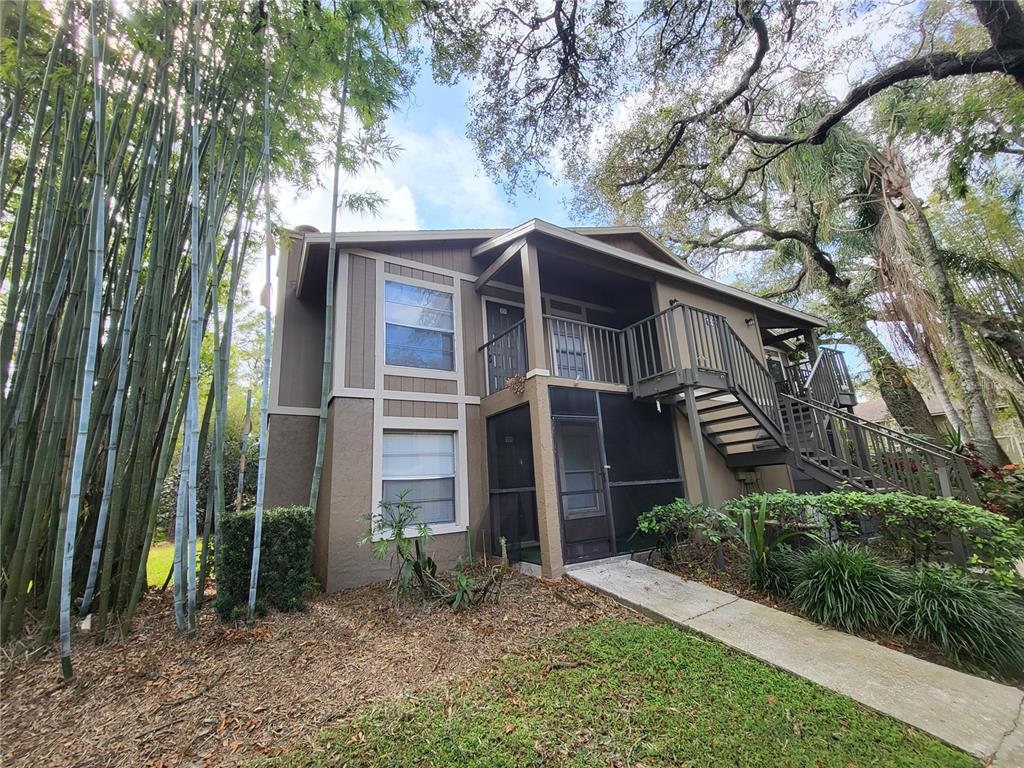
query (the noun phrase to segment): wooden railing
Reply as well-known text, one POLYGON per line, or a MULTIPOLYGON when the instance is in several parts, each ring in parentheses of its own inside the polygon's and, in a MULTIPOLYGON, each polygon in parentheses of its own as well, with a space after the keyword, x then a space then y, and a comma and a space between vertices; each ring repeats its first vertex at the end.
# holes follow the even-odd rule
POLYGON ((731 385, 744 394, 761 410, 763 416, 771 422, 781 434, 783 430, 777 388, 767 367, 749 348, 739 337, 723 318, 727 352, 731 375, 731 385))
POLYGON ((820 403, 781 394, 789 446, 803 460, 837 473, 849 476, 852 483, 859 483, 874 490, 900 490, 926 496, 951 496, 978 503, 977 491, 965 460, 957 454, 854 416, 847 411, 820 403))
POLYGON ((854 386, 844 356, 837 349, 823 348, 818 351, 818 357, 810 371, 804 386, 804 394, 811 399, 831 406, 850 403, 844 402, 843 397, 854 397, 854 386))
POLYGON ((682 305, 674 305, 633 324, 624 329, 630 369, 629 383, 635 385, 681 369, 683 363, 674 326, 682 321, 682 305))
POLYGON ((628 371, 625 363, 622 332, 614 328, 551 316, 545 316, 548 367, 554 376, 606 383, 625 385, 628 381, 628 371))

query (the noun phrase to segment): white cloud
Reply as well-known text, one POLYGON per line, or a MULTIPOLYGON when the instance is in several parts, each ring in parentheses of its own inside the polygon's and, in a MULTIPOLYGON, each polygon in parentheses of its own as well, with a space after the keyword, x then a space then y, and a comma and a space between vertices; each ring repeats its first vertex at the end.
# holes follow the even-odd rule
MULTIPOLYGON (((386 200, 376 215, 340 212, 338 230, 379 230, 433 228, 474 228, 516 224, 513 211, 502 198, 497 187, 484 175, 469 140, 444 126, 436 125, 424 132, 403 124, 391 126, 392 137, 402 150, 396 161, 373 171, 343 179, 343 191, 376 192, 386 200)), ((321 174, 322 184, 305 193, 288 184, 279 189, 278 200, 284 225, 291 227, 309 223, 324 232, 330 229, 331 171, 329 167, 321 174)))
MULTIPOLYGON (((339 211, 338 230, 389 230, 416 229, 421 227, 413 194, 408 185, 396 185, 395 181, 385 173, 371 173, 343 179, 343 190, 350 192, 375 192, 385 199, 376 214, 362 213, 357 214, 346 210, 339 211)), ((327 186, 317 187, 304 193, 291 186, 286 186, 279 200, 283 221, 288 226, 311 225, 322 231, 329 231, 331 222, 331 189, 327 186)))

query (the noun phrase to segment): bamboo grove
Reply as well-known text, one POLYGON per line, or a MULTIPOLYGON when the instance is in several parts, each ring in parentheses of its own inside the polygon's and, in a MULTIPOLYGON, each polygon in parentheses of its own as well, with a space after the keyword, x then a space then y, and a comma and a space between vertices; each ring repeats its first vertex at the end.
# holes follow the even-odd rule
MULTIPOLYGON (((314 149, 333 138, 347 18, 310 2, 139 2, 122 6, 103 0, 0 3, 3 39, 0 186, 3 292, 0 301, 0 451, 0 640, 30 636, 44 647, 62 627, 62 655, 67 661, 70 614, 90 615, 96 639, 128 630, 146 584, 146 566, 166 477, 178 467, 174 603, 179 628, 194 631, 205 585, 217 558, 217 520, 233 500, 239 469, 223 464, 233 329, 247 269, 258 261, 267 283, 269 305, 272 182, 312 183, 320 163, 314 149), (196 509, 197 463, 209 451, 211 462, 207 510, 196 509), (205 541, 196 569, 198 539, 205 541)), ((364 132, 347 144, 345 169, 352 170, 380 151, 379 121, 402 88, 403 67, 377 50, 365 54, 351 88, 364 132)), ((409 22, 394 6, 386 20, 401 32, 409 22)), ((341 205, 372 207, 373 197, 356 195, 341 205)), ((260 447, 260 472, 266 457, 265 439, 260 447)), ((264 384, 260 424, 266 425, 264 384)))

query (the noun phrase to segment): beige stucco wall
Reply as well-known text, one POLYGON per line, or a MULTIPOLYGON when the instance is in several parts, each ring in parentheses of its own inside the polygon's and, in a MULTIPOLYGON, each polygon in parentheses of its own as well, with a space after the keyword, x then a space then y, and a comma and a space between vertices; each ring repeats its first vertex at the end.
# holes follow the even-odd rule
POLYGON ((309 500, 311 477, 316 448, 317 416, 283 414, 270 414, 268 424, 269 435, 265 484, 265 507, 307 505, 309 500))
MULTIPOLYGON (((394 575, 393 562, 373 560, 370 544, 359 547, 356 542, 370 525, 364 516, 371 510, 374 444, 373 403, 371 398, 334 398, 330 407, 328 444, 332 447, 329 463, 325 461, 325 470, 330 472, 329 486, 321 493, 321 502, 317 517, 318 527, 315 548, 315 571, 325 590, 329 592, 389 578, 394 575)), ((465 473, 469 483, 469 522, 476 553, 481 546, 487 507, 485 451, 474 448, 486 446, 479 406, 467 406, 466 426, 468 445, 468 466, 456 470, 465 473)), ((466 533, 436 535, 426 547, 441 569, 451 569, 466 552, 466 533)))

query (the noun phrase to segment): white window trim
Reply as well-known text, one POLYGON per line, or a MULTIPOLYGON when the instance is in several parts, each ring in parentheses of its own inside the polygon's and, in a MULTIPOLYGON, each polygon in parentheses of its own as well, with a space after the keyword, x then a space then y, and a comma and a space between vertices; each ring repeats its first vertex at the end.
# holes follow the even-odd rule
MULTIPOLYGON (((466 415, 466 403, 459 402, 457 419, 402 417, 387 417, 383 415, 383 398, 374 398, 374 438, 372 470, 373 491, 370 512, 376 522, 380 520, 380 503, 383 498, 383 437, 385 431, 449 432, 454 434, 455 446, 455 521, 451 523, 440 523, 428 524, 428 528, 433 535, 463 533, 469 530, 469 490, 466 415)), ((405 529, 405 536, 415 537, 419 531, 415 526, 405 529)), ((373 540, 380 540, 383 536, 375 535, 373 540)))
MULTIPOLYGON (((452 287, 425 280, 386 273, 384 267, 385 259, 377 259, 377 320, 376 325, 377 341, 376 346, 378 379, 376 388, 383 391, 383 376, 388 375, 423 378, 447 379, 457 381, 457 394, 464 394, 464 374, 461 293, 458 280, 452 287), (447 294, 452 295, 453 317, 453 371, 448 370, 394 365, 386 364, 386 355, 385 282, 399 283, 447 294)), ((441 329, 430 329, 445 332, 441 329)))

